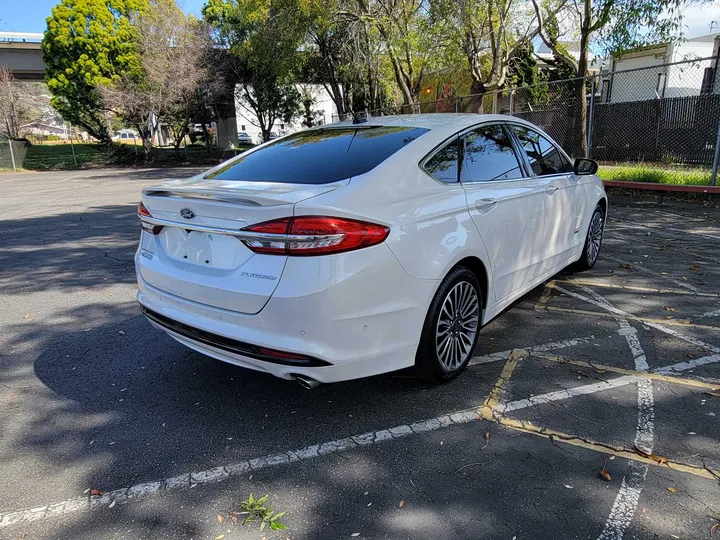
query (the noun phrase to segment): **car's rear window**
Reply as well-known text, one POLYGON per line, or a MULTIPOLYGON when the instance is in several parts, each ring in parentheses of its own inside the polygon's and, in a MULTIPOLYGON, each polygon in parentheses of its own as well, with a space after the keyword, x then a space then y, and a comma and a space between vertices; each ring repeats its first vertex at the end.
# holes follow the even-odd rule
POLYGON ((296 133, 246 155, 207 175, 207 179, 312 184, 325 184, 364 174, 427 131, 422 128, 388 126, 346 127, 313 129, 296 133))

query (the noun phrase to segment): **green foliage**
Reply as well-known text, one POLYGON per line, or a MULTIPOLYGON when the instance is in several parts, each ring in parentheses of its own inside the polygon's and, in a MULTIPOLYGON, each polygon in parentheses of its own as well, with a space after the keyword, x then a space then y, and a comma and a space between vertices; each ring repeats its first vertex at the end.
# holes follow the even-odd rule
POLYGON ((260 532, 268 525, 272 530, 284 530, 289 528, 279 520, 285 515, 285 512, 273 513, 272 505, 267 502, 269 497, 267 494, 255 500, 252 492, 247 499, 240 503, 241 514, 247 515, 241 523, 244 525, 254 522, 260 522, 260 532))
MULTIPOLYGON (((611 4, 605 24, 598 31, 597 42, 607 54, 618 54, 628 50, 657 43, 682 41, 684 26, 682 18, 682 13, 689 3, 682 0, 605 0, 595 7, 599 21, 605 4, 611 4)), ((696 1, 692 3, 712 3, 708 0, 696 1)))
POLYGON ((293 83, 302 65, 301 46, 305 37, 305 27, 309 18, 308 4, 302 0, 208 0, 203 9, 204 18, 215 30, 220 45, 228 48, 234 56, 233 69, 241 88, 238 96, 241 106, 257 118, 264 138, 266 139, 276 119, 288 123, 297 115, 300 105, 300 95, 293 83))
POLYGON ((46 81, 52 96, 52 105, 65 119, 84 128, 93 136, 105 142, 109 141, 104 115, 105 109, 101 102, 97 88, 102 84, 108 84, 124 76, 132 78, 140 76, 141 69, 137 54, 135 29, 131 22, 146 6, 146 0, 61 0, 47 20, 47 28, 42 42, 43 58, 46 65, 46 81))
POLYGON ((509 70, 507 80, 508 85, 512 87, 530 87, 528 90, 530 101, 534 104, 546 102, 548 98, 548 85, 544 81, 540 74, 534 54, 534 47, 532 43, 528 42, 518 47, 509 62, 509 70))
POLYGON ((306 90, 301 93, 302 115, 302 125, 307 128, 314 127, 318 122, 319 117, 323 115, 321 112, 313 109, 315 102, 315 100, 308 90, 306 90))

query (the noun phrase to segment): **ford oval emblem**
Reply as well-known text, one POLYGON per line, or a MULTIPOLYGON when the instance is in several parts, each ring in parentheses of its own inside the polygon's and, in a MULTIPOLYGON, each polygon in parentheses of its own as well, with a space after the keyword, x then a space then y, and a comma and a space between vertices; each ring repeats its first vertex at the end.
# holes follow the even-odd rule
POLYGON ((196 215, 194 211, 188 208, 185 208, 180 211, 180 215, 184 218, 189 220, 193 219, 197 216, 196 215))

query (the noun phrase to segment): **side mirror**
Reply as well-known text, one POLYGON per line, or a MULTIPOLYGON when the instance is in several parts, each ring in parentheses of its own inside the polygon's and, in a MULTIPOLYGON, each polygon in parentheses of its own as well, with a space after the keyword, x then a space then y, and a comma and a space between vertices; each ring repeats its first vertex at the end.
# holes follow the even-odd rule
POLYGON ((592 159, 582 158, 576 158, 574 164, 574 173, 577 175, 591 175, 596 173, 598 169, 598 163, 592 159))

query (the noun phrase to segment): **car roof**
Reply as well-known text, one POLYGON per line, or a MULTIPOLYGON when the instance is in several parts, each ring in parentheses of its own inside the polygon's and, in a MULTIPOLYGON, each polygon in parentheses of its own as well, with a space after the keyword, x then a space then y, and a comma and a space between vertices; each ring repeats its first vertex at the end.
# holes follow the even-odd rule
POLYGON ((411 114, 368 117, 367 122, 356 124, 350 120, 329 124, 322 127, 380 126, 415 127, 429 130, 452 126, 458 129, 462 129, 485 121, 506 121, 511 120, 523 123, 528 123, 520 118, 506 115, 463 113, 426 113, 424 114, 411 114))

